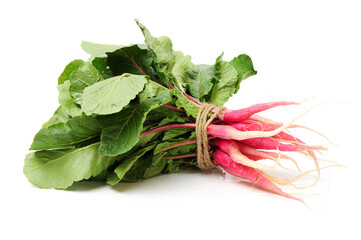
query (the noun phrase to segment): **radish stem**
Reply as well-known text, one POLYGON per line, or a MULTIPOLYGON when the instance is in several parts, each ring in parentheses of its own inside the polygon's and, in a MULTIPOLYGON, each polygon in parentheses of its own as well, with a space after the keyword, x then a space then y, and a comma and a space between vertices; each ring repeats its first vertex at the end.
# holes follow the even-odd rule
POLYGON ((198 155, 195 153, 189 153, 191 154, 178 155, 170 156, 166 156, 162 157, 163 160, 174 159, 179 159, 184 158, 195 157, 198 155))
POLYGON ((182 109, 178 109, 177 107, 166 104, 163 104, 162 107, 163 107, 179 112, 184 112, 186 111, 182 109))
POLYGON ((181 124, 172 124, 159 127, 145 132, 140 133, 140 136, 142 136, 154 133, 161 131, 168 130, 166 129, 181 128, 195 128, 195 123, 185 123, 181 124))

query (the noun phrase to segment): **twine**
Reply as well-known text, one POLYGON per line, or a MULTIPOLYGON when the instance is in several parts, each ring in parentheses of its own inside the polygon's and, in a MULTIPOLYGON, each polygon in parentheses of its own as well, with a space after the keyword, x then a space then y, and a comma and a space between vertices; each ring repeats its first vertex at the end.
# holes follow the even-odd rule
POLYGON ((201 169, 208 169, 213 168, 216 166, 211 159, 211 155, 209 151, 210 150, 208 142, 208 137, 207 128, 208 126, 222 110, 224 108, 218 108, 216 112, 208 118, 209 113, 211 112, 213 108, 216 108, 216 106, 210 103, 202 103, 197 116, 196 121, 196 125, 195 129, 196 133, 197 151, 197 160, 198 164, 201 169))

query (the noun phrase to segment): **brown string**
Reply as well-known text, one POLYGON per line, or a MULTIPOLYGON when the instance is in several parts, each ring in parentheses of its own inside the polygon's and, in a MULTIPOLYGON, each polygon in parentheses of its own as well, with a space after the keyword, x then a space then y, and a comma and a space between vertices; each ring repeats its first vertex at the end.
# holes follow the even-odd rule
POLYGON ((215 167, 215 165, 211 159, 209 148, 208 140, 207 127, 215 118, 222 110, 224 108, 218 108, 217 112, 216 112, 208 118, 209 113, 211 112, 213 108, 216 108, 216 106, 210 103, 202 103, 202 104, 199 110, 196 120, 196 125, 195 130, 196 130, 197 152, 197 160, 199 167, 203 169, 207 169, 215 167))

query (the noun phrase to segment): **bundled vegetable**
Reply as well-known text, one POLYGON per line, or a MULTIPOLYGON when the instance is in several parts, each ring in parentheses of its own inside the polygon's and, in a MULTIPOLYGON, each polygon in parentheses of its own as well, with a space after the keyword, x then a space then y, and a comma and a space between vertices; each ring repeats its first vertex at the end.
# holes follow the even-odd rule
POLYGON ((100 180, 112 185, 122 182, 134 182, 163 173, 175 173, 182 169, 219 167, 230 174, 250 181, 262 188, 292 199, 301 200, 282 191, 276 184, 290 184, 310 172, 302 173, 295 160, 282 152, 300 152, 312 158, 315 162, 318 179, 320 169, 315 151, 326 150, 321 146, 308 145, 289 133, 289 128, 302 127, 291 123, 284 125, 256 114, 278 106, 295 105, 299 103, 281 101, 254 105, 240 110, 231 110, 223 107, 229 98, 238 91, 240 82, 249 77, 256 74, 250 57, 244 54, 238 56, 228 63, 220 55, 213 65, 194 65, 191 61, 191 57, 172 49, 172 41, 167 37, 154 38, 143 25, 136 21, 145 38, 145 45, 139 44, 127 46, 105 45, 83 42, 82 48, 91 55, 89 61, 75 60, 67 65, 58 80, 59 101, 60 105, 48 122, 44 123, 42 127, 35 137, 29 150, 36 150, 26 155, 24 172, 29 181, 40 188, 66 189, 76 182, 86 180, 100 180), (285 159, 293 163, 299 174, 293 179, 279 179, 267 173, 277 166, 282 167, 279 159, 285 159), (272 167, 259 160, 269 160, 275 162, 272 167))

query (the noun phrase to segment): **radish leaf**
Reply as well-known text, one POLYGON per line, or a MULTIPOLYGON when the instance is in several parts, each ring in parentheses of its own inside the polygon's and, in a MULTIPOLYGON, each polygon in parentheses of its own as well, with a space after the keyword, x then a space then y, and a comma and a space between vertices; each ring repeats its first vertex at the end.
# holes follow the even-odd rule
POLYGON ((105 57, 97 57, 91 62, 94 67, 98 70, 100 74, 103 79, 107 79, 114 76, 114 75, 111 71, 107 64, 107 58, 105 57))
POLYGON ((177 108, 181 109, 182 108, 186 110, 186 114, 195 118, 197 117, 198 111, 199 110, 197 106, 186 97, 183 94, 178 88, 174 88, 172 91, 173 94, 176 98, 175 105, 176 103, 177 108))
POLYGON ((112 157, 100 156, 98 153, 99 143, 95 143, 82 148, 78 148, 61 150, 47 150, 34 152, 30 153, 26 156, 24 168, 24 173, 30 182, 40 188, 54 188, 65 189, 72 185, 73 183, 81 180, 90 178, 92 176, 97 176, 114 163, 117 157, 112 157))
POLYGON ((183 53, 179 51, 173 51, 174 59, 175 63, 171 71, 171 77, 174 78, 175 83, 176 81, 176 86, 180 87, 183 90, 182 86, 183 87, 187 88, 191 81, 188 74, 188 71, 193 68, 194 64, 191 61, 191 57, 187 55, 188 56, 183 55, 183 53))
POLYGON ((236 85, 238 80, 237 73, 235 69, 231 64, 227 62, 222 60, 222 56, 220 56, 217 60, 215 66, 217 73, 218 71, 219 76, 218 80, 214 86, 213 87, 211 97, 210 99, 212 103, 218 106, 221 106, 228 101, 228 99, 232 96, 236 89, 236 85))
MULTIPOLYGON (((162 140, 164 141, 175 138, 186 133, 190 131, 188 128, 174 128, 176 129, 172 129, 165 131, 162 140)), ((187 122, 186 120, 179 117, 175 115, 176 116, 170 117, 172 118, 168 117, 164 118, 159 124, 159 126, 168 125, 166 124, 175 123, 183 123, 187 122)))
POLYGON ((42 129, 35 135, 34 140, 29 150, 43 150, 57 148, 65 148, 73 146, 76 146, 100 135, 101 129, 96 119, 83 115, 69 119, 66 123, 58 123, 42 129))
POLYGON ((132 167, 136 161, 140 158, 147 152, 153 149, 155 145, 154 143, 143 148, 135 153, 132 154, 134 155, 127 156, 127 158, 116 167, 114 171, 116 173, 117 177, 112 179, 112 185, 116 184, 117 183, 122 180, 124 176, 132 167))
POLYGON ((62 84, 66 81, 70 79, 70 77, 71 73, 77 69, 82 65, 84 64, 84 61, 79 59, 71 62, 67 65, 61 74, 58 79, 58 85, 62 84))
POLYGON ((148 77, 144 76, 136 75, 123 74, 123 75, 110 78, 96 83, 84 89, 81 106, 83 111, 88 115, 94 114, 105 115, 119 112, 124 107, 128 105, 131 100, 135 98, 138 93, 143 90, 145 84, 148 80, 148 77))
POLYGON ((258 73, 254 69, 253 64, 251 59, 248 55, 244 54, 241 54, 233 59, 230 63, 236 70, 238 74, 238 81, 237 81, 235 93, 237 93, 239 89, 240 82, 245 79, 258 73))
POLYGON ((72 117, 79 116, 82 112, 80 105, 76 104, 74 100, 70 94, 69 87, 70 89, 70 84, 69 79, 62 84, 58 85, 58 90, 59 94, 58 99, 59 103, 66 112, 72 117))
POLYGON ((99 122, 102 127, 101 141, 101 145, 99 149, 99 154, 106 156, 112 156, 116 155, 121 154, 129 150, 137 143, 139 139, 139 135, 142 129, 143 120, 146 114, 146 110, 143 105, 139 104, 135 104, 135 105, 127 107, 118 113, 111 115, 113 116, 100 117, 99 122))
POLYGON ((101 76, 99 72, 91 63, 85 62, 83 64, 79 65, 77 69, 76 69, 70 74, 69 78, 70 84, 69 91, 74 100, 77 104, 81 104, 81 97, 83 92, 85 88, 92 85, 97 82, 101 80, 101 76))
POLYGON ((48 121, 49 122, 44 123, 42 127, 45 128, 54 125, 54 124, 67 122, 71 117, 63 108, 62 106, 59 106, 57 110, 55 111, 53 115, 48 121))
POLYGON ((139 159, 132 164, 132 166, 126 173, 123 177, 122 180, 124 182, 136 182, 143 177, 146 171, 151 165, 154 157, 153 152, 148 152, 140 159, 139 159))
POLYGON ((106 56, 106 52, 111 52, 123 47, 122 45, 112 45, 100 44, 84 41, 83 41, 81 45, 82 49, 87 53, 91 55, 88 61, 92 61, 95 57, 104 57, 106 56))
POLYGON ((102 128, 101 141, 101 145, 99 149, 99 152, 101 155, 112 156, 118 155, 130 150, 139 140, 139 134, 141 133, 146 116, 150 110, 168 102, 170 100, 170 96, 163 95, 158 98, 152 98, 147 100, 142 103, 138 103, 130 106, 117 113, 110 116, 103 116, 99 117, 99 122, 102 128))
POLYGON ((168 162, 161 158, 167 153, 161 153, 154 156, 153 157, 151 165, 147 168, 143 176, 143 178, 149 178, 155 175, 160 173, 163 170, 167 163, 168 162))
POLYGON ((190 72, 189 70, 189 74, 191 78, 191 83, 189 87, 189 90, 192 96, 196 98, 196 99, 208 101, 210 99, 202 99, 205 95, 210 94, 208 93, 212 90, 213 84, 216 80, 216 75, 215 66, 213 65, 196 65, 190 72))
POLYGON ((114 75, 120 75, 124 73, 128 73, 142 75, 149 75, 152 80, 155 80, 154 75, 154 70, 151 65, 153 61, 152 57, 151 52, 149 52, 145 45, 136 44, 136 45, 129 46, 118 49, 116 51, 107 53, 107 63, 110 69, 114 75))
POLYGON ((150 81, 146 83, 143 91, 138 94, 139 101, 142 102, 150 98, 151 98, 163 95, 163 94, 167 94, 166 92, 170 91, 169 90, 156 83, 152 81, 150 81))
POLYGON ((166 69, 169 64, 172 64, 174 61, 174 57, 172 54, 172 43, 170 39, 166 37, 156 38, 152 36, 146 27, 141 24, 137 19, 136 22, 143 34, 145 39, 145 43, 154 54, 155 61, 157 64, 165 66, 166 69))
POLYGON ((145 38, 145 42, 149 49, 152 50, 155 67, 161 81, 165 86, 169 82, 178 87, 183 91, 186 86, 191 83, 187 72, 194 66, 191 61, 191 56, 186 56, 181 52, 172 50, 172 42, 168 37, 164 36, 157 38, 153 37, 147 29, 136 19, 136 22, 140 28, 145 38))

